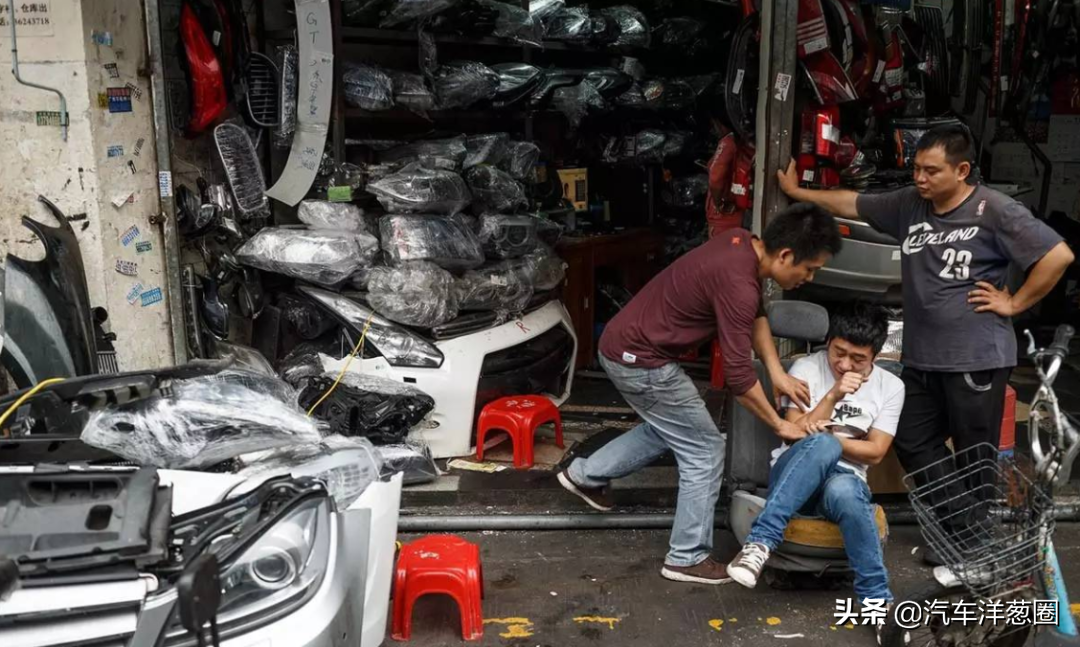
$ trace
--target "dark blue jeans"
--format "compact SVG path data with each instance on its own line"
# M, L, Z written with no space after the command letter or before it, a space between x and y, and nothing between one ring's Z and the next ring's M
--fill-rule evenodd
M893 600L893 596L888 587L888 576L884 563L869 488L865 481L848 469L837 466L842 452L839 441L831 435L822 433L802 439L782 454L770 471L770 488L765 507L755 521L746 542L762 543L773 551L782 543L787 524L795 515L821 517L839 525L848 558L855 575L854 588L860 602L869 599Z

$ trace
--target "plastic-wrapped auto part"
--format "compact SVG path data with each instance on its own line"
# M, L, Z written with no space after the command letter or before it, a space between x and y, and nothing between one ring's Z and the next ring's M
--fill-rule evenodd
M530 0L529 5L529 13L537 20L543 23L553 16L565 7L565 0Z
M298 207L298 217L300 221L314 229L327 229L367 233L371 233L368 228L362 208L350 203L340 203L317 200L302 200Z
M379 247L378 240L371 234L320 229L309 229L278 227L266 227L257 233L236 251L235 256L243 264L265 271L279 273L294 278L328 286L338 285L362 267L370 266Z
M538 47L542 45L543 37L543 24L527 10L521 7L494 0L477 0L481 6L497 12L493 35L520 43L532 45Z
M487 214L480 217L478 235L488 259L505 259L521 257L534 250L539 242L537 231L538 218L528 215L515 215Z
M474 213L496 212L501 213L510 213L522 208L528 207L528 200L521 184L507 173L493 166L481 165L468 169L464 174L464 179L468 184L473 199Z
M587 6L582 6L576 7L563 7L554 12L544 23L545 29L545 37L552 40L585 42L592 38L592 23Z
M306 382L308 378L320 376L326 372L321 355L326 355L333 359L340 359L349 353L351 349L343 348L344 344L326 341L307 341L297 345L284 357L278 361L276 368L278 375L287 383L296 388L302 387Z
M599 92L592 84L584 81L573 86L557 88L554 92L551 104L553 108L563 113L567 118L572 129L576 129L584 118L590 109L599 110L604 109L606 104Z
M466 138L465 145L468 152L463 167L467 169L482 164L497 165L506 157L510 143L508 134L500 132L471 135Z
M483 64L473 61L457 61L440 66L433 75L433 84L440 109L466 108L478 102L490 99L496 94L500 84L500 77L495 71Z
M686 56L692 56L699 52L707 46L704 38L706 23L695 18L684 16L680 16L665 19L652 32L653 39L652 43L653 47L662 48Z
M272 143L275 148L284 149L290 149L297 122L298 77L298 49L293 45L286 45L277 47L277 63L281 71L280 104L281 119L277 127L272 130Z
M545 217L537 217L537 235L540 242L550 247L554 247L563 235L563 226Z
M513 104L531 94L536 87L543 81L544 74L538 67L524 63L515 62L494 64L491 69L499 75L500 82L493 100L493 107L502 108Z
M386 10L391 0L342 0L342 7L343 21L346 25L368 27L378 25L381 14Z
M474 231L457 219L433 215L394 215L383 216L380 222L381 244L389 261L396 264L412 261L426 260L452 271L474 268L485 262L482 247Z
M462 211L471 201L471 195L465 182L457 172L431 168L421 163L414 163L408 165L399 171L367 185L366 190L374 195L389 213L418 213L423 212L449 215Z
M262 479L289 474L296 476L310 476L318 478L324 482L339 511L344 511L374 482L386 473L387 467L382 453L367 438L350 438L338 435L330 435L315 443L298 445L246 455L241 460L234 473L246 479Z
M497 166L507 172L515 179L522 181L528 181L533 178L535 165L539 162L540 150L538 146L530 142L515 142L508 142L506 154Z
M421 140L394 147L378 153L379 163L403 166L422 160L426 166L448 170L459 170L466 159L468 152L465 136L461 135L450 138L431 140Z
M683 208L692 208L702 206L708 190L708 174L702 173L673 179L671 183L671 204L676 207Z
M323 310L308 301L289 294L278 294L278 304L282 318L287 322L299 337L306 340L314 340L319 338L327 332L336 327L336 322Z
M386 477L398 473L403 473L403 485L414 485L432 482L440 476L440 472L435 463L430 450L425 443L414 441L384 445L376 448L382 460L382 476Z
M279 379L241 371L229 370L213 375L174 381L171 387L130 403L92 412L82 432L80 440L89 445L106 450L140 465L174 469L207 467L249 452L320 441L320 435L316 422L296 407L292 387Z
M631 85L634 79L620 70L610 67L588 69L583 76L583 82L589 83L600 93L602 97L609 98L617 97Z
M427 86L423 76L415 73L393 70L388 72L392 82L393 94L393 100L395 104L421 115L426 115L428 111L435 109L435 96Z
M373 268L369 273L367 286L369 303L378 313L391 320L402 324L423 328L429 328L440 325L457 317L458 311L453 277L449 272L431 262L415 261L392 267Z
M542 243L522 259L528 266L535 291L543 291L552 290L558 287L564 279L567 264L548 246Z
M650 27L643 13L634 7L627 5L620 5L600 10L600 15L617 26L618 34L613 45L631 47L650 47Z
M670 131L666 133L662 154L665 159L681 156L685 151L690 137L689 133L678 131Z
M615 105L619 107L638 109L648 107L648 102L642 87L639 83L635 82L624 92L614 99Z
M330 432L350 437L363 436L377 444L402 442L412 427L419 423L434 407L434 399L416 387L379 376L345 370L337 387L313 412L314 417L329 423ZM309 379L307 384L299 393L299 405L308 410L328 391L339 376L333 372Z
M366 110L375 111L390 110L394 105L394 97L393 84L390 76L383 70L374 66L359 64L348 64L342 76L343 90L345 100L349 105Z
M527 306L534 292L531 272L524 263L512 261L502 261L479 269L467 271L456 283L460 310L467 311L519 312Z
M435 15L457 4L459 0L392 0L387 13L379 25L384 28L399 25L415 20Z

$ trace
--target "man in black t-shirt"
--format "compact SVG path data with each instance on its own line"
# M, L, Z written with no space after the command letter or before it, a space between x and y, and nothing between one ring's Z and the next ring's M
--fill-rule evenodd
M907 394L894 446L901 463L909 473L949 457L945 440L951 437L957 453L983 442L998 447L1006 382L1017 361L1017 342L1010 318L1029 309L1051 290L1075 257L1059 236L1019 202L985 186L968 182L972 167L972 139L963 126L940 126L927 131L918 142L914 165L915 186L877 195L862 195L847 190L823 191L800 188L793 163L786 172L779 172L781 188L795 200L811 202L844 217L862 219L901 241L904 327L902 375ZM942 521L960 531L974 521L979 510L955 491L940 500ZM1024 285L1013 295L1004 284L1009 264L1014 263L1027 274ZM986 482L969 482L966 489L985 501ZM937 469L929 478L945 477L949 471ZM972 457L969 452L956 468L962 469Z

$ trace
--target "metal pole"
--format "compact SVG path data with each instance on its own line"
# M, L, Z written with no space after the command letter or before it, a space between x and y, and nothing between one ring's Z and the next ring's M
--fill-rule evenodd
M797 64L797 42L798 2L794 0L777 0L762 3L760 66L756 138L754 228L755 234L760 234L773 216L787 206L788 200L780 188L776 175L777 169L785 169L791 157L792 138L795 118L794 111Z
M165 252L165 283L172 342L173 359L177 366L188 362L186 327L183 310L183 299L180 278L180 242L176 219L176 208L173 196L162 196L159 190L159 203ZM165 173L171 180L171 149L161 39L159 0L145 0L144 5L150 74L150 84L155 136L156 160L160 178Z
M65 143L68 138L68 114L65 96L59 89L24 80L20 74L17 49L15 10L14 0L8 0L9 17L12 59L12 72L17 82L28 87L56 93L60 100L61 128L62 139Z

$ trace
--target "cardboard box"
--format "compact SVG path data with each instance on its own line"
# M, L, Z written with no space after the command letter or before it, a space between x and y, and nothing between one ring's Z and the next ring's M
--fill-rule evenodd
M875 494L904 494L908 492L903 482L905 472L901 466L895 454L894 449L890 447L888 453L879 465L871 466L868 470L867 479L871 492Z
M563 196L572 203L575 210L580 212L588 210L588 171L584 168L575 168L573 169L561 169L557 171L563 191Z

